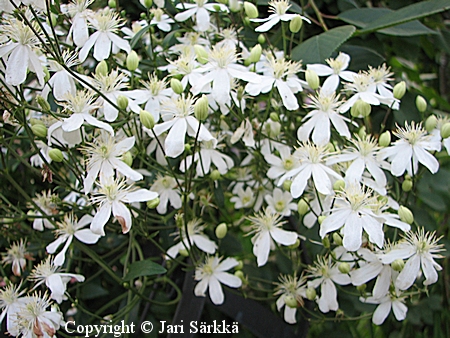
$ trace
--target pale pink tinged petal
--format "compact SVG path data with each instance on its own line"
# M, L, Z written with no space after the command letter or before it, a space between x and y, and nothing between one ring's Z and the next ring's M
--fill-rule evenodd
M333 74L334 72L334 70L330 67L326 65L318 64L310 64L312 65L307 65L307 69L310 70L314 71L319 76L328 76Z
M64 293L66 289L59 274L54 273L46 278L46 285L51 291L51 298L55 300L56 300L57 303L61 303L63 300Z
M435 157L421 147L417 146L418 147L413 147L413 151L415 155L416 155L419 162L429 169L431 173L435 174L439 169L439 163Z
M92 48L96 42L99 37L100 33L101 32L97 31L89 37L89 38L81 49L79 53L79 60L82 62L84 62L89 52Z
M131 48L129 43L128 41L121 38L117 35L113 33L109 32L107 34L108 38L112 41L114 45L118 47L119 49L123 50L127 53L129 53L131 52Z
M29 51L27 47L28 46L18 45L11 53L9 56L6 69L6 74L5 78L7 83L12 85L17 86L22 83L26 80L29 59L29 54L28 56Z
M383 246L384 240L384 236L383 225L375 219L372 217L367 215L363 215L361 219L361 222L365 231L369 236L369 241L375 244L380 248L384 247Z
M242 281L240 278L229 273L218 271L219 272L215 271L214 275L220 282L221 283L230 287L237 288L241 286L242 285Z
M187 127L186 119L180 117L173 125L166 138L165 143L165 150L166 156L170 157L175 158L182 154L184 150L185 138Z
M294 324L297 322L296 319L296 314L297 308L292 308L288 306L285 306L284 314L284 318L286 322L290 324Z
M391 164L391 173L395 176L400 176L403 174L410 163L412 154L412 150L411 146L407 145L404 146L398 147L397 148L397 152Z
M323 313L327 313L330 310L336 311L339 307L337 300L337 293L336 288L333 282L329 279L325 279L321 287L321 293L322 293L321 297L319 301L319 308ZM323 300L321 305L321 300Z
M84 114L84 120L89 124L92 126L94 126L104 130L108 132L113 136L114 134L113 128L108 124L104 122L98 120L89 114Z
M350 274L351 280L353 285L358 286L363 284L369 281L378 276L381 271L383 268L383 266L381 262L372 262L370 263L365 265L357 269L350 272Z
M358 250L361 246L362 240L362 221L356 212L352 212L346 221L343 230L343 246L349 251L354 251Z
M297 198L301 196L303 193L309 179L311 175L311 169L309 166L304 168L294 179L291 186L291 193L293 198Z
M405 320L408 309L406 305L399 300L394 300L392 303L392 309L396 319L399 321Z
M210 254L214 254L217 248L217 247L216 243L212 241L205 236L203 235L193 235L195 236L191 236L191 239L199 249L205 252Z
M321 92L325 94L330 94L335 92L339 85L339 77L337 74L333 74L327 78L324 82L321 89Z
M266 231L262 233L259 233L258 238L255 242L253 248L253 252L257 258L257 260L258 266L262 266L266 264L269 256L271 240L270 235L268 231Z
M405 290L409 288L415 281L419 272L420 268L420 256L416 254L409 259L406 263L403 269L396 279L395 284L400 290Z
M317 119L315 127L312 136L312 140L314 144L322 146L326 145L329 142L330 138L330 122L327 115L326 115L322 113L317 115Z
M408 245L407 247L402 248L394 249L383 255L380 258L383 264L389 264L396 260L397 259L405 259L411 257L415 252L415 248L412 246Z
M83 229L78 231L73 235L81 242L87 244L94 244L98 241L101 236L97 234L95 234L89 229Z
M142 202L152 200L158 197L158 193L153 191L150 191L146 189L138 189L138 190L128 193L127 194L123 201L127 203Z
M433 264L432 258L430 257L426 257L425 255L421 257L421 266L426 280L422 283L425 285L430 285L438 281L438 274Z
M238 265L239 264L237 260L233 258L229 257L228 257L220 263L218 267L217 266L216 271L226 271Z
M111 204L107 203L106 203L101 206L98 211L94 217L90 226L90 228L94 234L97 234L103 236L105 235L104 228L104 226L108 221L111 215Z
M68 239L68 236L63 236L65 235L58 237L56 240L47 245L46 249L47 253L51 254L55 253L59 246L63 243Z
M277 88L282 99L283 103L284 106L289 110L295 110L299 108L298 101L296 97L292 92L291 90L285 82L281 80L276 80L275 85Z
M220 305L222 304L224 300L224 296L222 288L219 282L215 277L216 276L211 276L209 282L209 294L212 302L216 305Z
M175 15L175 20L179 22L182 22L186 20L195 14L197 10L197 7L196 7L189 9L183 12L179 13Z
M374 286L372 294L373 293L374 298L379 298L383 297L388 293L390 286L391 282L392 270L390 266L383 266L383 267L379 274Z
M210 25L210 17L209 13L206 9L201 7L200 9L199 7L196 13L196 23L198 31L203 32L207 31L209 29Z
M205 278L206 279L202 279L199 283L198 282L194 289L194 294L197 296L203 297L206 296L206 292L208 288L208 285L209 279Z
M330 119L333 125L340 135L345 137L347 138L351 138L351 135L347 125L343 117L337 113L335 114L331 114Z
M93 55L94 57L97 61L101 61L108 58L111 52L111 41L108 36L108 34L104 32L100 32L99 36L94 46L94 51Z
M83 118L82 114L71 114L73 115L64 120L61 127L66 132L70 132L75 130L80 129L80 128L84 122L84 118Z
M280 21L280 18L277 16L270 18L270 20L269 20L255 29L255 32L266 32L270 30L270 29Z
M65 260L65 256L66 252L70 245L72 241L73 236L70 236L65 244L65 245L61 251L55 256L54 263L55 266L61 266L63 265Z
M381 325L385 320L389 314L391 309L391 302L389 301L385 301L387 302L382 303L378 306L374 312L372 320L373 323L377 325Z
M328 195L332 194L332 185L330 180L324 169L323 170L324 165L318 164L313 164L312 172L312 176L315 186L319 193L323 194L324 195Z
M131 214L128 208L121 202L116 201L112 203L112 212L115 218L118 220L124 234L128 233L132 225L132 221Z
M297 233L290 231L283 230L279 228L272 228L274 229L270 230L270 234L275 241L280 244L287 246L292 245L296 242L298 237Z

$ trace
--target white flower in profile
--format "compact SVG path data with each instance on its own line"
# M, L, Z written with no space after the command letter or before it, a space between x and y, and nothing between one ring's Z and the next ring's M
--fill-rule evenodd
M72 19L72 23L68 32L67 36L68 40L71 36L73 41L77 47L81 47L85 44L89 37L88 24L88 17L92 16L94 12L87 8L95 0L73 0L68 4L61 4L61 12L64 14L68 14Z
M36 292L31 296L24 297L24 305L20 307L20 313L17 313L17 320L15 324L18 334L22 334L22 337L30 338L35 337L49 338L54 337L57 331L64 322L62 313L59 311L54 311L53 309L49 309L52 304L51 300L48 297L47 293L42 294Z
M49 229L53 229L54 225L50 221L51 216L57 213L57 206L56 202L58 199L58 195L54 194L50 191L46 192L44 191L40 194L36 194L36 197L33 198L33 203L29 203L29 207L34 209L34 214L33 229L40 231L44 231L44 227Z
M319 76L327 76L327 78L324 82L322 86L321 91L325 92L329 94L334 93L338 87L340 82L340 78L351 83L355 74L357 73L350 71L345 70L348 68L350 60L350 56L345 53L340 52L338 56L335 59L331 58L325 60L328 64L328 66L320 64L308 64L307 69L315 72Z
M200 219L195 219L188 221L187 226L184 225L183 215L179 215L176 220L179 222L179 233L176 233L177 237L181 241L176 244L167 250L167 257L171 259L176 257L180 252L182 250L190 250L193 244L200 250L209 254L214 254L217 249L217 245L206 235L204 233L205 226Z
M308 270L311 278L315 278L308 282L308 287L316 288L321 285L321 293L320 297L317 301L320 311L327 314L330 310L337 311L339 307L337 299L337 292L335 284L342 285L347 285L351 283L351 280L348 274L344 274L339 271L338 264L332 262L330 255L328 258L324 257L318 257L314 266L309 266Z
M104 227L112 215L118 220L124 234L128 233L130 231L132 224L132 219L130 210L125 205L125 203L130 204L136 202L144 202L152 200L158 197L158 193L144 189L137 189L131 185L127 185L125 181L119 179L115 180L111 177L103 179L101 175L98 191L92 199L92 202L99 205L96 213L91 223L90 228L94 234L97 234L103 236L105 235Z
M284 318L286 322L290 324L294 324L297 322L296 317L297 307L302 307L304 304L304 298L306 298L306 278L288 275L281 275L279 278L279 282L276 287L276 292L273 294L276 296L280 295L277 300L276 305L279 312L284 306ZM298 304L294 307L290 304L286 304L286 300L293 300Z
M254 205L255 201L255 195L251 188L247 187L244 191L243 186L239 186L234 190L233 188L233 193L237 195L230 198L231 202L235 203L234 208L237 209L244 208L248 208Z
M368 74L371 78L376 87L378 92L382 97L393 100L394 98L393 91L393 87L387 82L395 79L391 77L394 73L391 73L389 68L387 68L385 64L384 64L375 69L369 65L369 69ZM398 101L395 101L393 109L398 109Z
M276 58L271 54L266 54L261 70L263 73L258 81L250 81L245 88L246 92L252 96L257 96L261 93L267 93L275 87L278 91L284 107L289 110L297 110L299 107L298 100L294 94L295 94L303 90L302 85L303 81L298 78L296 74L300 71L301 63L287 60L282 56Z
M267 210L273 213L276 213L286 217L290 216L292 211L297 209L297 204L292 202L292 197L290 193L286 191L282 191L280 188L275 188L272 195L269 194L264 197L265 200L268 205Z
M209 288L209 296L214 305L221 305L224 301L224 296L221 284L234 288L239 288L242 284L241 279L231 274L226 272L239 264L237 260L233 258L227 258L222 261L222 258L215 256L207 256L204 263L197 267L195 271L195 280L200 282L194 287L194 292L195 296L206 297L206 292Z
M53 60L49 60L49 65L50 71L56 72L52 76L48 81L42 92L42 97L46 98L51 87L52 93L56 100L60 101L64 100L65 96L68 94L76 95L76 86L75 81L71 73L66 70L66 68L61 65L57 62ZM67 68L70 68L78 64L77 55L68 51L69 50L65 50L62 54L62 58L64 63Z
M171 176L164 176L158 175L156 180L151 187L150 191L158 192L160 201L156 209L159 214L165 214L167 211L168 202L175 209L179 209L182 205L181 194L178 188L178 184L175 178Z
M387 158L391 163L391 173L395 176L401 176L405 171L412 176L416 174L419 168L419 163L420 163L429 169L432 174L436 173L439 168L439 161L431 154L428 152L435 151L440 151L441 147L441 143L426 132L421 124L416 124L413 122L409 125L406 121L404 129L399 127L394 133L399 139L394 142L392 146L383 149L378 153L381 159Z
M402 296L397 288L394 292L391 292L380 298L371 297L365 298L361 297L360 301L364 303L375 304L379 304L373 314L372 318L372 322L376 325L381 325L385 320L389 314L392 308L395 318L399 321L405 320L408 309L406 305L404 304L406 296Z
M186 133L192 137L198 136L197 141L210 141L215 139L206 128L203 124L201 124L194 116L190 116L194 113L194 105L195 101L189 96L186 97L183 95L177 98L167 99L162 102L161 109L161 116L164 122L157 124L153 129L156 136L157 136L170 129L164 143L164 148L166 156L174 158L182 154L185 148L185 141Z
M134 136L122 139L113 138L110 134L103 132L98 137L94 139L94 142L83 148L88 157L87 164L87 175L84 180L84 191L87 195L90 192L94 182L100 174L105 178L113 177L115 170L131 180L136 181L140 180L144 177L140 173L134 170L122 161L122 156L134 146L135 142L135 138Z
M155 25L161 30L165 32L169 32L171 29L171 24L175 22L172 18L169 17L169 15L165 14L161 8L153 8L149 10L153 17L150 22L150 26Z
M395 286L401 290L406 290L414 283L420 271L423 271L425 278L424 285L429 285L435 283L438 279L437 271L442 270L442 267L433 260L444 257L438 253L444 250L442 244L438 244L440 238L436 238L436 232L430 232L425 233L425 229L421 228L416 232L408 232L405 236L405 240L398 243L392 250L381 256L381 261L385 264L389 264L398 259L407 259L406 263L395 282Z
M37 53L42 45L41 40L46 40L39 29L39 25L34 21L31 22L31 27L19 20L12 18L6 19L0 27L0 32L3 37L7 37L9 41L0 46L0 56L6 64L5 79L6 83L15 86L17 86L25 82L28 70L35 73L41 86L44 85L44 78L45 76L43 67ZM34 32L37 32L37 36Z
M333 186L332 180L337 180L342 179L342 177L325 164L327 157L329 154L327 148L323 146L317 146L307 142L301 144L299 148L295 151L294 155L300 165L295 165L294 168L286 172L280 179L277 185L281 186L286 179L292 179L291 192L293 198L299 198L303 193L309 180L312 179L314 185L318 192L324 195L332 195L333 193L332 184Z
M270 251L275 249L275 243L287 246L295 244L298 238L298 234L292 231L287 231L282 229L282 225L286 222L281 221L282 216L272 213L266 209L264 212L257 213L256 216L250 216L246 218L251 222L252 230L247 234L250 235L254 234L251 240L253 244L253 252L257 259L258 267L266 264L268 260Z
M44 164L53 162L49 155L49 151L52 149L47 144L42 141L36 139L35 143L38 149L39 149L39 153L36 154L30 157L30 162L32 166L36 167L40 167L42 168Z
M273 13L267 18L263 19L252 19L249 21L256 22L265 22L254 30L257 32L265 32L269 31L272 27L281 21L291 21L294 17L299 16L303 20L309 23L312 23L309 19L303 16L296 14L286 14L287 10L292 6L289 4L289 0L275 0L268 3L269 7L270 7L268 11Z
M30 297L21 297L25 291L25 290L20 291L22 284L23 283L17 284L8 283L4 288L0 289L0 310L2 311L0 315L0 324L2 323L4 318L6 317L6 328L8 332L11 336L17 336L19 333L19 329L17 325L18 314L19 314L29 298Z
M32 259L31 255L27 251L26 244L22 238L20 241L12 243L5 253L2 253L2 264L12 264L12 271L15 276L20 276L23 269L25 269L27 259Z
M176 5L176 9L182 9L186 10L175 15L175 20L179 22L186 21L188 18L195 17L196 27L198 32L203 32L207 31L210 27L210 16L208 11L215 12L219 10L225 12L229 11L227 7L223 4L219 3L208 3L208 0L194 0L195 4L187 3L183 2Z
M62 266L65 261L65 255L74 237L84 244L95 244L101 236L93 233L90 229L82 229L92 222L93 217L89 215L85 215L78 221L77 217L72 213L64 215L64 220L57 223L58 228L54 231L57 238L51 243L47 245L46 250L49 254L54 254L63 242L65 244L61 251L56 255L53 262L55 266Z
M230 141L233 144L237 142L238 140L242 139L246 147L250 147L251 148L255 146L255 142L253 133L253 129L252 124L248 118L246 118L241 122L240 126L236 129L231 138Z
M306 106L308 108L315 108L311 111L302 119L302 123L297 132L298 139L303 142L308 140L312 131L312 142L322 146L327 144L330 140L331 133L330 128L330 121L340 135L347 138L352 138L346 122L351 121L339 113L338 109L341 102L334 92L329 93L322 88L316 96L310 96L311 103Z
M181 82L185 90L188 84L192 87L196 85L202 77L202 75L199 71L199 63L197 62L195 53L193 47L184 46L184 48L179 56L177 60L168 60L169 65L165 66L163 70L167 70L170 74L175 75L181 77Z
M67 299L65 294L68 282L73 278L78 282L82 282L85 280L84 276L78 274L64 273L60 272L61 270L59 266L55 265L52 256L48 256L47 259L36 266L35 267L28 278L36 282L34 289L35 288L44 283L50 289L51 293L50 297L55 300L58 304Z
M96 60L99 61L106 59L111 55L111 50L114 55L121 49L130 54L131 49L129 42L118 36L116 33L119 28L124 22L120 18L118 13L107 8L95 12L92 16L88 16L89 24L97 31L89 37L79 52L80 61L85 61L90 50L94 47L94 51L93 55Z

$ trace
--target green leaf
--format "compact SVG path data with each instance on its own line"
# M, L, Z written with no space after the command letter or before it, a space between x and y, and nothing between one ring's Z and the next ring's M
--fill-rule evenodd
M149 259L145 260L132 263L129 267L128 274L122 279L126 281L132 280L138 277L145 276L149 276L161 274L165 273L167 270L159 264L155 263Z
M137 32L131 40L130 43L131 48L133 49L137 42L141 39L144 34L148 32L148 27L150 26L145 26L138 32Z
M319 63L330 57L333 52L343 43L352 36L356 29L353 25L347 25L332 29L319 35L312 37L296 47L292 50L291 59L298 61L302 60L305 63Z
M367 69L368 65L375 67L380 65L385 62L385 58L375 50L367 47L360 46L354 45L344 44L338 49L342 52L349 54L351 57L350 65L349 66L349 70L358 71L363 69Z
M352 24L361 28L365 28L373 22L379 20L387 15L391 15L394 11L387 8L362 8L360 9L354 9L344 12L339 15L340 19L350 24ZM399 36L411 36L429 34L436 34L436 32L416 20L392 27L379 30L378 32L388 35Z
M394 26L418 19L450 9L450 0L430 0L428 1L424 1L407 6L383 16L367 25L365 28L358 32L360 34L368 33Z

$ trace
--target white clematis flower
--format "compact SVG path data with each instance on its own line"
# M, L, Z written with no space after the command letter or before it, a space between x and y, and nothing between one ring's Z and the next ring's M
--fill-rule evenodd
M185 3L185 2L177 4L176 7L178 9L185 9L185 11L175 15L175 20L179 22L186 21L188 18L195 17L196 27L198 32L203 32L207 31L210 27L210 16L208 11L215 12L219 9L220 11L227 12L229 11L227 7L223 4L219 3L208 3L208 0L194 0L195 4Z
M281 281L277 285L275 295L280 295L276 302L277 308L279 312L284 306L284 318L286 322L290 324L294 324L297 322L296 317L297 307L302 307L304 303L303 299L306 298L306 278L302 277L298 278L297 276L281 275L279 279ZM296 306L292 306L292 304L286 304L286 300L293 300L297 303Z
M408 309L406 305L404 304L406 295L402 297L400 292L396 288L395 292L390 293L380 298L371 297L365 298L361 297L360 301L364 303L375 304L379 304L373 314L372 321L375 325L381 325L385 320L389 314L392 308L395 318L399 321L405 320Z

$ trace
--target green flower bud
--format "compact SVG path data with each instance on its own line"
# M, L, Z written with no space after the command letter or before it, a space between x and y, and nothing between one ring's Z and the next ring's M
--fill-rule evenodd
M279 122L280 121L279 119L279 115L277 113L273 112L271 112L269 116L271 120L275 122Z
M194 106L194 114L196 118L200 121L202 121L206 120L209 115L209 104L207 96L204 93L201 98L197 100Z
M153 2L153 0L139 0L142 5L147 9L148 9L152 6Z
M307 299L311 301L315 300L317 295L316 292L315 288L311 287L308 287L306 291L306 295Z
M284 301L287 306L291 308L297 308L299 306L297 301L295 297L293 295L289 294L284 297Z
M242 7L241 8L241 3L237 0L229 0L228 2L228 6L231 12L235 13L240 11Z
M120 10L120 15L124 18L125 18L127 14L126 10L122 10L121 12Z
M148 208L153 209L154 209L159 205L160 201L159 197L157 197L151 200L147 201L147 203L146 203Z
M259 34L257 40L259 44L262 44L266 43L266 39L264 35L265 34Z
M225 237L227 233L227 225L226 223L222 223L218 225L215 230L216 237L219 239L221 239Z
M398 215L400 216L400 220L408 224L412 224L414 220L414 217L412 212L407 208L401 205L398 211Z
M183 85L180 80L176 79L177 78L172 77L170 83L172 89L176 94L180 94L183 93L184 90Z
M45 100L42 96L38 95L37 94L36 100L38 104L42 109L42 110L47 112L50 111L51 107L47 100Z
M153 129L155 122L153 115L149 112L144 110L141 110L139 115L142 125L149 129Z
M349 264L350 263L345 262L341 262L338 266L338 270L342 273L344 274L348 274L349 273L351 268Z
M103 61L99 62L95 69L95 71L96 75L100 75L105 76L108 74L109 70L108 71L108 66L105 60L101 60Z
M244 26L250 26L251 22L249 17L245 16L247 17L244 17L242 21L243 21Z
M328 249L329 247L330 249L330 241L328 237L329 236L325 236L322 240L322 243L324 247ZM319 216L319 218L321 217L325 217L323 216ZM321 224L320 220L319 223L320 224Z
M416 98L416 101L415 101L418 111L422 113L426 111L427 107L427 101L421 96L419 94Z
M333 238L334 243L339 246L341 246L343 242L342 241L342 237L336 232L334 232L332 236Z
M440 130L441 137L444 139L450 137L450 123L448 122L444 124L443 124Z
M364 139L367 135L366 128L367 127L363 126L359 129L358 134L358 136L362 139Z
M41 124L36 124L31 126L31 129L34 135L35 135L38 137L45 138L47 135L47 128L45 125Z
M303 23L303 20L300 15L296 15L290 22L289 24L289 28L292 33L298 33L302 27Z
M126 152L121 156L121 160L126 164L131 167L133 162L133 158L131 153L132 152L128 151Z
M239 270L237 271L235 271L234 275L240 279L241 279L241 280L244 285L248 282L247 281L243 272L244 271Z
M259 15L259 13L257 7L252 3L245 1L244 4L244 9L245 13L248 18L253 19L257 18Z
M134 71L138 68L139 64L139 57L137 53L133 50L128 54L128 55L126 59L126 66L128 70L133 72Z
M320 81L318 76L316 72L312 70L308 69L307 69L305 73L305 77L307 82L311 89L316 90L320 85Z
M390 145L391 141L391 135L389 131L384 131L379 137L379 138L378 142L381 147L386 147Z
M404 192L408 192L412 190L413 184L412 180L408 179L405 179L402 183L402 189Z
M238 270L242 270L244 266L244 264L242 260L238 260L238 265L233 269Z
M285 191L290 192L291 184L292 186L292 181L290 180L286 180L284 181L282 186Z
M250 54L248 58L248 61L251 63L255 63L259 61L261 57L262 52L262 48L260 44L257 44L251 49Z
M300 216L304 216L309 210L309 206L307 202L304 199L300 199L297 205L297 210Z
M395 259L391 264L392 269L399 272L403 270L405 264L403 259Z
M108 6L111 8L116 8L116 1L114 0L109 0L108 2Z
M318 222L320 226L322 223L326 218L326 216L322 215L318 217Z
M186 152L190 152L191 150L191 145L188 143L187 142L184 146L184 148Z
M55 162L62 162L64 159L63 153L58 149L50 149L48 153L49 157Z
M198 62L202 64L206 64L208 61L209 56L208 53L203 46L199 45L194 45L194 49L196 54L197 60Z
M31 118L29 121L31 125L32 126L38 124L44 125L44 122L43 124L42 120L34 118Z
M436 128L438 121L435 115L431 115L426 119L425 124L425 129L429 132L430 132Z
M345 181L341 180L337 180L333 185L333 190L337 192L342 190L344 189L346 184L345 185Z
M210 178L214 181L215 181L219 180L221 176L220 172L216 169L217 170L213 170L210 174Z
M298 248L300 244L300 239L297 238L296 242L293 244L288 246L288 249L293 250Z
M406 91L406 85L405 81L401 81L394 86L393 91L394 98L399 99L400 99L405 95Z
M117 100L116 102L118 107L122 110L126 110L128 106L129 101L127 97L123 95L118 95Z
M180 248L182 249L179 249L179 254L184 257L188 257L189 256L189 252L184 248Z
M47 82L48 82L51 76L49 70L45 67L43 67L44 75L44 81Z
M360 99L356 101L351 108L351 115L356 118L357 117L364 117L362 118L369 116L371 112L371 105L368 103Z
M364 283L364 284L359 285L356 287L359 292L363 293L366 289L367 288L367 284Z

